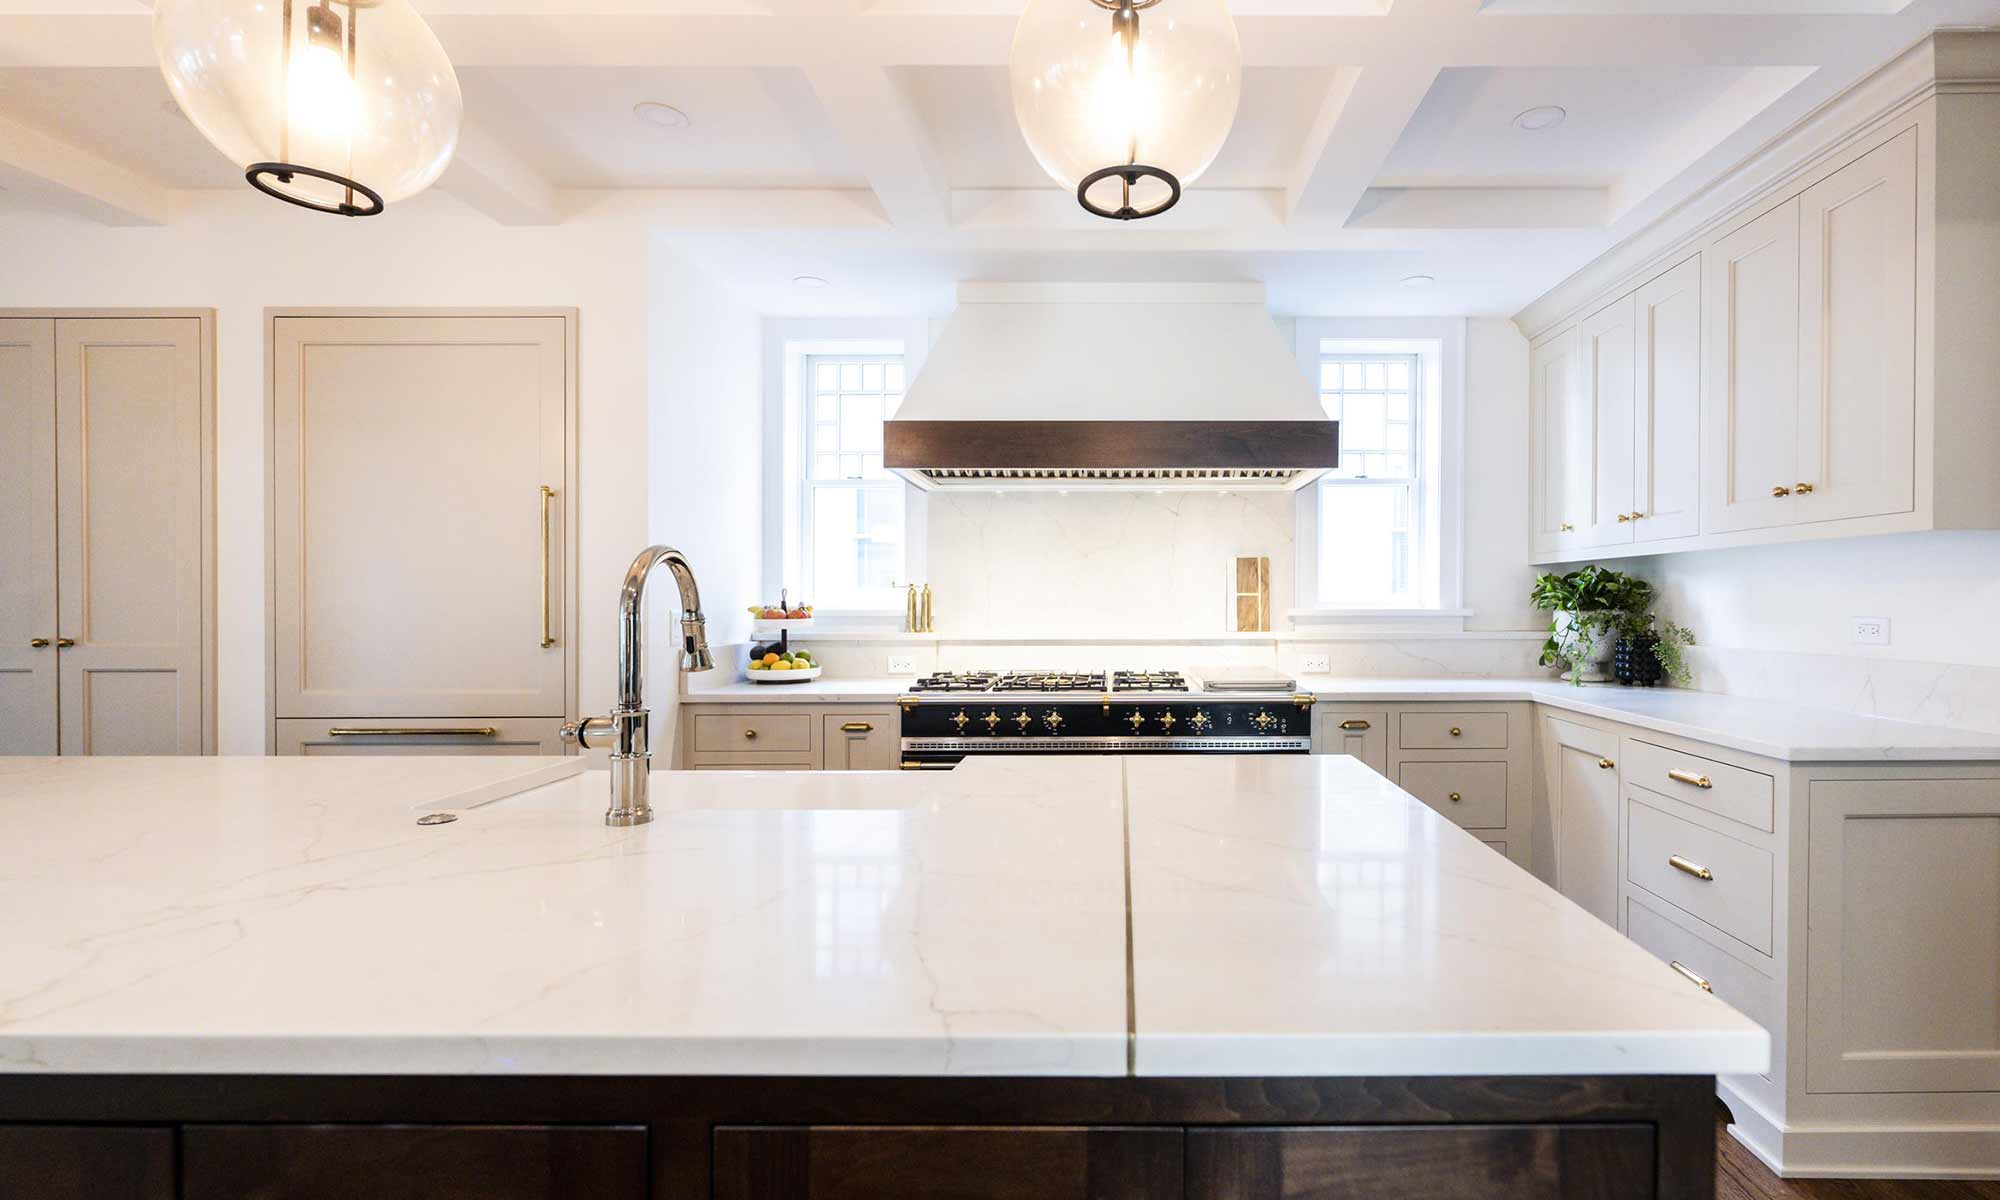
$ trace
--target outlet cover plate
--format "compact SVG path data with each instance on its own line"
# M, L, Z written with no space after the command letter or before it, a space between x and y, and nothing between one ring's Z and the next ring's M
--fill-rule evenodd
M1853 643L1864 645L1888 645L1890 641L1890 620L1884 617L1854 617L1852 621Z
M915 660L913 656L889 656L887 670L890 675L916 675Z
M1325 674L1330 673L1330 656L1323 654L1317 655L1305 655L1301 657L1301 672L1305 674Z

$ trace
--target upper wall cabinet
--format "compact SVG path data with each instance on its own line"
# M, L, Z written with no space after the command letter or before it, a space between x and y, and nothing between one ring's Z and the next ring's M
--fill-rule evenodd
M1622 286L1572 296L1574 318L1535 330L1531 387L1535 557L1547 562L1830 537L1957 528L2000 528L2000 418L1994 414L1992 380L2000 376L2000 339L1992 335L1989 316L2000 304L2000 175L1989 149L2000 136L2000 88L1943 77L1944 70L2000 68L2000 37L1953 34L1952 53L1908 54L1892 70L1934 72L1928 85L1861 93L1905 96L1886 111L1828 109L1847 132L1812 124L1792 137L1815 148L1780 183L1747 195L1719 218L1669 244ZM1524 327L1551 303L1547 298L1522 315Z

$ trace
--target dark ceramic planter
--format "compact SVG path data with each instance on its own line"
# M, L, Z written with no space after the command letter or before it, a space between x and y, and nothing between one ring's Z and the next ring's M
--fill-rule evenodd
M1634 639L1620 638L1616 643L1613 659L1613 673L1618 682L1625 685L1657 686L1663 679L1665 672L1656 654L1659 638L1649 635Z

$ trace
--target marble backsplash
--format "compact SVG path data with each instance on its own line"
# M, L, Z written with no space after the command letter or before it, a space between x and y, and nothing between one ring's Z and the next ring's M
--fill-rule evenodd
M2000 732L2000 668L1852 655L1695 646L1686 652L1696 689L1977 731Z
M927 569L939 628L977 630L982 636L1043 635L1076 631L1187 638L1228 630L1228 571L1232 557L1254 555L1270 558L1273 623L1295 604L1294 497L1289 493L1233 492L932 492L928 506Z

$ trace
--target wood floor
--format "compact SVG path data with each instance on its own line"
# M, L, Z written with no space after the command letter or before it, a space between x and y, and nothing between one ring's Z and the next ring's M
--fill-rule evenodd
M1716 1200L2000 1200L2000 1181L1920 1181L1813 1179L1787 1180L1776 1177L1754 1154L1723 1129L1730 1119L1727 1110L1718 1106L1717 1167Z

